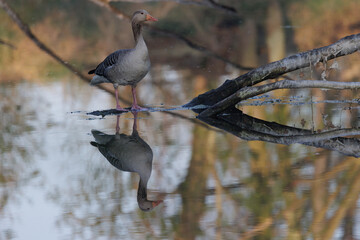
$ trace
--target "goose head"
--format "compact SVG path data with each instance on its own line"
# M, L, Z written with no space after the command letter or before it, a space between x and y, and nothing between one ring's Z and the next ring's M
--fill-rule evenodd
M146 199L138 199L138 205L141 210L146 212L151 210L157 206L164 201L161 200L153 201L150 201Z
M158 21L157 19L153 17L145 10L139 10L135 12L134 13L132 17L132 21L133 23L140 24L147 21Z

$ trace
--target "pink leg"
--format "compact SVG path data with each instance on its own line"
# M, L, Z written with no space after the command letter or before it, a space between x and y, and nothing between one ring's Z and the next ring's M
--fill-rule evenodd
M117 115L116 129L116 133L119 133L120 129L119 124L120 115Z
M132 112L132 113L134 117L133 127L133 131L137 131L137 114L139 114L135 111Z
M127 111L129 110L120 107L118 96L118 89L117 85L116 88L114 85L115 91L116 105L116 110L121 111Z
M136 89L135 91L136 86L132 86L132 87L133 103L131 109L131 111L142 111L140 110L144 111L148 110L147 108L143 108L138 105L137 104L136 93Z

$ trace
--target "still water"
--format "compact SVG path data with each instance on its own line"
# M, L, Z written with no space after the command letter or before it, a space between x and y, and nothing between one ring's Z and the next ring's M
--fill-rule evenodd
M334 148L314 147L304 144L277 144L272 141L262 141L245 131L241 133L222 130L196 119L196 113L179 107L201 93L247 71L187 46L181 40L150 31L145 35L152 63L152 70L138 86L138 97L143 105L155 111L102 116L90 114L94 111L114 108L115 104L113 95L90 85L65 70L27 39L2 12L1 38L14 43L16 50L1 44L0 101L0 239L360 239L360 183L359 144L354 135L351 143L355 153L346 152L341 138L329 143ZM226 1L220 2L237 10L236 14L217 5L201 4L184 4L171 1L147 4L121 3L113 4L129 15L134 9L145 8L160 20L157 27L174 31L242 66L253 67L285 57L290 54L330 44L340 38L358 31L360 4L356 1L288 1L263 1L245 1L241 4ZM32 1L31 5L20 0L11 5L30 26L34 32L65 59L85 73L112 50L132 46L132 36L127 21L120 21L107 11L89 1L69 2L53 1L50 5L45 1ZM238 108L253 118L313 132L358 127L358 96L357 91L283 90L240 103ZM359 81L359 53L327 63L326 80ZM294 79L319 79L325 66L314 66L289 75ZM123 98L130 99L130 88L122 87L120 93ZM337 31L323 30L325 22ZM148 184L139 184L140 178ZM116 160L126 155L123 161ZM333 19L335 13L340 19Z

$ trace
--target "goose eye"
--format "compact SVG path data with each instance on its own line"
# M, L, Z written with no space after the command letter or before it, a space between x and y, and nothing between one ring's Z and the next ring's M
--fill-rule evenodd
M142 11L141 14L144 14Z

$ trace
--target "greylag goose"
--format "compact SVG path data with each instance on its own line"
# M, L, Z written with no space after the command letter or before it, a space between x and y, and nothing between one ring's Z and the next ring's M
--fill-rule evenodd
M118 85L130 85L132 89L133 103L131 109L132 111L147 110L138 106L136 98L136 91L135 91L137 83L143 79L148 72L150 67L150 63L147 46L142 35L142 24L147 21L157 21L157 19L153 17L145 10L139 10L133 13L131 24L132 22L132 28L135 41L135 47L132 49L123 49L115 51L108 56L94 69L88 72L90 74L95 74L90 83L92 85L103 83L112 83L115 89L116 105L116 109L120 111L127 111L127 109L121 108L118 99Z
M136 112L134 117L133 131L131 135L119 134L119 116L117 116L116 133L115 135L109 135L96 130L91 131L96 141L90 144L98 148L101 153L113 166L122 171L133 172L138 173L140 177L137 195L137 200L139 208L144 211L149 211L158 205L163 201L149 201L147 198L147 184L151 174L152 166L153 152L147 143L138 135L136 121Z

